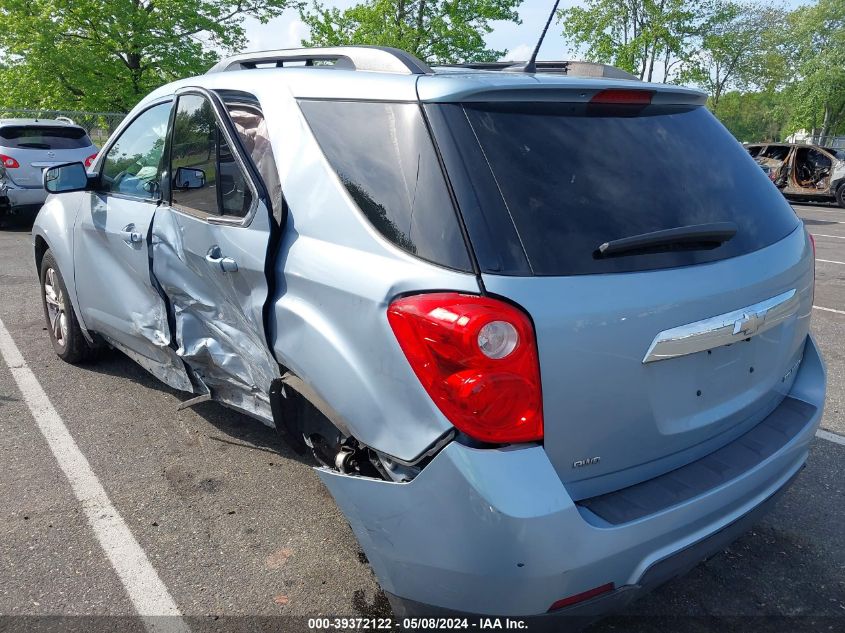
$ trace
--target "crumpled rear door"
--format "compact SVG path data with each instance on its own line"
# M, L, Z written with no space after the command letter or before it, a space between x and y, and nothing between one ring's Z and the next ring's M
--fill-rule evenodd
M209 388L213 398L268 422L272 421L268 395L271 381L279 375L278 365L269 348L264 315L269 289L265 265L272 252L279 227L272 214L266 188L248 161L234 126L221 117L221 103L207 94L180 94L176 115L171 153L172 202L157 209L152 228L153 272L169 301L178 354L194 372L195 377Z

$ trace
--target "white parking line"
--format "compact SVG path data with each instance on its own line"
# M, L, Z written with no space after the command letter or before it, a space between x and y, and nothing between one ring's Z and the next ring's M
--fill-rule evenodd
M817 437L830 441L837 444L845 446L845 437L825 430L819 429L816 434Z
M828 312L845 315L845 311L841 310L824 307L813 305L812 307L815 309Z
M815 237L823 237L841 239L845 239L845 236L841 236L826 234L813 233L811 234Z
M816 259L815 261L819 262L830 263L834 264L845 265L845 262L832 260L820 259Z
M34 419L83 508L89 523L106 555L121 581L136 611L142 618L145 628L152 633L189 633L190 629L182 618L178 607L146 555L117 510L110 501L104 489L32 371L28 367L9 332L0 319L0 351Z

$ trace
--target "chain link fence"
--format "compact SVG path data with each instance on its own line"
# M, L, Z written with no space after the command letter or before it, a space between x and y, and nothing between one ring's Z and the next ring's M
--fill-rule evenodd
M24 109L6 109L0 108L0 118L51 119L69 121L84 128L94 144L98 147L102 147L110 135L124 118L126 113L110 112L97 112L66 110Z

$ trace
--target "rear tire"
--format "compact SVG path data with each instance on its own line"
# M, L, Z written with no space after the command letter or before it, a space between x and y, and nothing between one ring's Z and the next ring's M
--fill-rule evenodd
M63 361L74 364L90 360L95 356L96 349L89 344L83 334L70 301L68 292L57 263L49 248L43 255L40 270L40 278L42 293L42 302L49 335L55 352Z
M841 208L845 208L845 181L838 186L836 191L835 198L837 203Z

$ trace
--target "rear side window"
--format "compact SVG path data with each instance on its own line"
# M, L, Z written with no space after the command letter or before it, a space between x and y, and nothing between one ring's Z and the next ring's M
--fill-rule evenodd
M9 148L45 150L55 150L74 149L90 147L92 143L84 129L80 128L59 126L54 127L48 126L10 126L0 128L0 145Z
M556 275L620 272L674 267L720 260L763 248L786 236L798 226L797 218L780 193L739 143L703 107L631 106L605 106L564 103L484 103L442 107L463 109L464 121L468 120L482 149L480 163L469 168L471 174L491 169L533 274ZM709 249L680 248L615 257L601 257L596 251L602 243L660 230L719 222L734 222L739 230L729 241ZM499 249L512 248L511 244L498 244Z
M353 199L369 221L384 237L404 250L428 261L455 269L469 271L471 266L466 246L441 168L419 106L409 103L311 101L303 100L300 106L326 157Z

